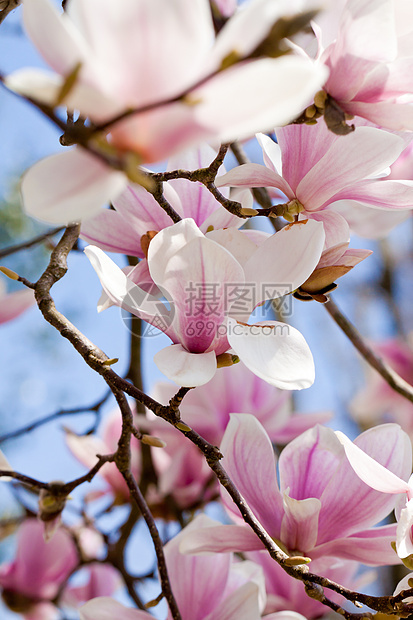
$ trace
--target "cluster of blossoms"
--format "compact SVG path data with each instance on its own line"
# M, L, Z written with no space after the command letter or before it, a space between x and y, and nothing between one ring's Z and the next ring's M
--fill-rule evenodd
M51 70L23 68L4 78L5 86L34 103L63 129L64 150L35 164L22 178L22 195L26 213L43 221L66 226L79 222L86 255L103 288L98 311L116 306L142 320L145 328L163 332L172 342L153 357L158 368L172 383L157 384L152 395L165 410L184 387L180 402L181 426L139 409L132 415L135 433L131 438L129 472L142 488L151 513L169 523L180 514L182 530L164 546L164 563L180 617L170 609L167 618L192 620L304 620L324 615L323 597L307 598L303 582L292 578L266 552L262 542L242 518L228 491L219 485L201 451L181 432L197 434L223 454L221 464L262 528L294 564L311 563L311 571L355 590L362 586L358 565L381 566L401 563L413 568L413 497L411 440L397 424L374 425L353 441L323 425L332 415L328 412L295 414L290 392L311 387L316 376L312 354L303 334L288 323L293 298L327 303L337 281L371 254L370 250L350 247L352 233L371 240L383 238L413 210L413 44L413 8L402 0L345 0L323 9L301 0L253 0L240 8L235 1L209 0L68 0L62 13L50 0L23 0L23 20L27 33ZM105 513L130 502L130 486L118 458L126 423L118 409L106 421L100 436L66 431L67 446L89 472L103 455L113 456L97 468L105 486L82 497L82 526L59 525L64 503L50 508L52 529L28 518L18 527L16 559L0 566L0 584L5 605L29 620L56 620L60 608L76 609L82 620L142 620L152 617L145 607L133 610L114 598L127 569L115 554L110 531L98 537L99 502L110 500ZM393 404L390 387L372 383L370 392L355 399L354 409L376 419ZM230 143L255 137L262 152L259 163L243 162L227 171L223 162ZM0 293L0 322L9 321L34 302L33 291L8 295ZM385 344L381 352L401 367L400 374L411 381L411 352ZM215 500L226 510L226 525L196 512ZM260 215L275 223L276 233L245 227ZM391 414L402 426L411 413L405 402ZM266 205L254 209L254 188L265 188ZM106 252L128 255L129 266L121 268ZM256 317L267 300L275 303L259 322ZM5 474L13 469L0 452L0 468ZM394 508L397 523L379 525ZM158 174L141 166L159 165L169 158ZM47 499L43 494L39 503L47 513ZM129 520L119 539L135 525ZM408 577L395 592L409 588ZM334 593L331 605L344 602ZM83 585L75 585L82 569Z

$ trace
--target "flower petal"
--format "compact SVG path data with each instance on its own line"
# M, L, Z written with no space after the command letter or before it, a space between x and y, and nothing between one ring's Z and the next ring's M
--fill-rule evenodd
M196 103L194 110L196 119L210 129L222 143L249 137L258 131L265 131L288 122L301 112L311 97L324 82L326 77L326 67L319 65L314 65L306 59L292 56L285 56L277 59L263 59L250 62L240 63L225 71L220 72L199 88L191 92L191 97Z
M99 597L91 600L79 608L80 620L112 620L115 618L122 618L122 620L149 620L153 618L149 613L135 609L129 608L126 607L117 601L109 597Z
M157 366L166 377L180 386L189 387L194 387L206 384L211 380L215 373L217 368L216 355L214 351L206 353L190 353L179 344L175 344L165 348L155 354L154 361Z
M278 537L282 512L282 498L276 480L276 460L271 442L267 434L255 417L249 414L231 414L229 423L225 432L220 448L224 456L222 463L235 485L243 496L254 513L271 536ZM223 498L226 507L237 520L241 518L237 509L230 498L225 494Z
M367 485L376 490L386 493L395 494L410 491L409 484L403 480L369 456L340 431L336 431L336 435L340 442L343 446L350 464L356 473Z
M38 162L27 171L23 177L21 188L25 210L28 215L53 224L66 224L84 219L95 214L103 204L107 203L120 194L127 181L126 176L121 172L112 170L95 157L84 151L79 147L74 148L44 159Z
M315 373L313 358L310 350L302 334L292 326L274 321L270 321L253 325L245 325L238 323L229 317L227 337L230 345L246 366L260 378L281 389L304 389L311 386L314 381Z
M312 273L319 262L324 245L325 239L324 228L322 224L313 220L305 220L285 227L264 241L246 263L244 267L246 282L255 282L257 294L256 301L260 302L288 294L297 289Z

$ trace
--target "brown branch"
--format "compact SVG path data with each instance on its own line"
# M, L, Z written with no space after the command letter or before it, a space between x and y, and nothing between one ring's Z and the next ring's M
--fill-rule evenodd
M88 413L93 412L97 414L100 408L106 401L111 393L109 390L103 398L93 405L69 409L62 409L37 420L19 429L3 434L0 438L0 444L10 439L12 439L29 432L60 417Z
M173 406L164 406L145 394L138 388L119 376L106 364L107 356L94 345L57 311L50 295L50 289L56 281L62 277L66 271L66 257L78 237L79 225L68 227L52 254L49 266L35 286L37 301L47 321L53 325L64 337L68 339L85 360L90 367L103 376L116 398L122 412L123 424L122 433L114 459L129 487L132 496L144 516L153 537L157 556L163 591L171 607L174 619L180 618L178 609L174 606L174 601L165 569L162 546L153 518L138 486L130 472L130 440L133 417L124 394L129 394L162 418L175 426L201 450L220 482L227 490L240 511L245 521L253 530L273 557L289 575L304 582L310 590L314 590L314 584L336 591L350 601L363 603L375 610L404 617L411 613L407 606L400 601L408 595L392 597L372 597L349 590L327 579L310 573L307 566L291 566L287 563L288 557L275 543L263 528L236 488L219 462L222 456L218 448L210 444L180 420L179 410L175 408L175 402L172 398ZM350 614L338 608L336 609L350 620L359 620L360 614ZM79 484L81 478L68 484ZM81 479L88 479L89 473ZM7 471L2 475L11 475ZM322 601L328 604L328 599ZM179 396L183 394L180 389Z
M21 4L21 0L1 0L0 3L0 24L4 21L9 14Z
M51 230L41 234L27 241L0 250L0 259L25 249L27 249L44 241L61 231L64 230L64 227L58 227Z
M113 392L122 413L122 430L115 459L116 464L128 487L131 495L139 509L147 525L154 545L163 594L167 600L172 616L174 620L182 620L170 583L163 548L163 544L153 517L142 493L131 472L131 459L130 442L133 425L133 415L128 402L123 392L113 387Z
M330 296L328 303L323 304L330 315L346 335L365 360L377 371L388 384L394 390L411 402L413 402L413 387L408 383L379 356L373 351L366 341L347 318L343 314Z

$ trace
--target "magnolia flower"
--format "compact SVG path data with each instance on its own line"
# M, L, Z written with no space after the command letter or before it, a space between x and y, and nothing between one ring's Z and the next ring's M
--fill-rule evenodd
M82 238L106 251L117 252L145 259L147 249L147 232L157 232L172 224L171 218L160 206L153 196L139 185L130 185L113 202L114 209L103 209L95 216L82 223L81 232ZM163 184L164 196L178 214L183 218L192 218L204 234L212 228L219 229L233 226L237 228L243 224L245 220L239 218L223 208L206 187L199 182L194 182L184 179L176 179ZM215 151L205 143L197 149L192 149L169 159L167 169L172 170L178 169L193 170L209 166L216 155ZM227 188L223 188L224 197L230 197ZM223 174L226 170L222 165L220 169ZM249 191L245 194L251 195Z
M260 620L265 603L265 590L262 569L251 561L235 562L232 554L192 556L180 553L180 547L190 533L204 527L216 523L205 515L199 515L181 533L167 543L164 548L165 558L172 590L178 607L183 620ZM94 599L79 609L81 620L103 620L107 618L119 618L130 620L143 620L152 616L141 611L129 609L110 599ZM169 611L167 619L173 618Z
M78 563L78 558L75 544L65 530L59 529L51 540L46 544L43 538L43 525L35 519L28 519L19 527L16 556L13 562L0 566L0 585L3 591L2 598L10 609L22 614L28 620L56 620L59 616L58 610L51 601L56 597L61 586L66 580Z
M397 422L413 439L413 404L391 388L387 382L374 370L369 365L366 369L366 385L355 396L351 404L350 410L355 419L362 425L366 427L385 422ZM404 342L394 339L381 342L372 343L373 350L409 384L413 384L413 352L410 346L411 342Z
M404 494L395 511L397 521L396 548L398 556L403 559L409 558L413 553L413 474L407 482L394 473L392 466L392 458L389 463L382 464L367 454L342 433L337 431L336 435L344 447L349 463L362 481L373 489L388 494ZM412 451L410 439L400 428L398 433L405 438L405 445L410 448L410 456ZM378 426L376 429L388 429L392 424ZM410 474L411 468L404 477Z
M17 317L30 307L35 303L34 292L30 289L26 289L10 293L7 293L6 286L3 280L0 280L0 324L11 320Z
M205 384L213 377L217 369L217 357L231 347L248 368L261 378L282 389L301 389L310 386L315 378L311 353L302 335L290 326L272 321L247 326L246 321L257 304L269 298L274 298L296 289L311 273L318 262L324 242L324 233L321 224L306 221L285 229L268 238L258 247L239 231L232 229L214 231L205 236L191 219L186 219L159 232L149 244L147 264L152 280L165 295L171 306L170 310L154 296L146 293L129 278L98 248L89 245L85 251L99 277L104 290L111 301L161 329L170 337L174 344L158 352L154 359L159 369L170 379L178 384L191 387Z
M349 239L349 228L346 218L346 210L350 208L394 211L411 209L413 205L413 182L409 180L403 181L376 179L378 175L397 159L404 147L403 139L390 133L371 127L361 126L353 133L344 138L330 133L323 123L313 127L302 125L291 125L277 130L278 145L266 135L259 135L258 139L263 150L265 166L251 163L236 167L216 181L217 186L252 187L269 187L272 194L279 201L285 201L284 211L288 218L297 215L323 222L326 234L326 248L336 245L337 241ZM396 217L394 224L400 223Z
M8 77L6 85L22 94L52 107L64 104L70 110L79 110L82 117L88 117L95 125L106 124L102 134L109 133L110 148L121 155L132 150L138 163L159 161L180 150L203 140L227 142L252 136L256 131L287 122L294 118L326 78L326 69L301 56L290 55L279 58L248 58L265 38L274 22L290 13L289 3L257 0L235 14L215 38L209 1L205 0L120 0L115 11L111 0L85 3L81 0L71 0L61 15L50 0L25 0L23 17L26 31L54 73L25 68ZM25 207L29 214L47 221L64 223L92 216L103 203L118 196L128 181L125 173L110 168L97 157L76 148L40 161L25 175L22 188ZM127 111L121 121L110 122ZM94 143L99 151L99 140Z
M270 440L258 421L251 415L232 414L220 448L224 455L222 463L229 476L263 527L271 537L290 553L315 559L329 557L359 561L371 565L393 564L398 561L390 545L395 536L395 525L371 527L383 519L394 507L395 499L367 488L356 475L347 461L344 449L331 429L317 426L307 431L293 441L282 451L278 465L280 483L277 482L276 461ZM186 552L249 551L262 549L262 543L241 518L228 494L221 492L225 507L237 525L225 525L205 528L191 534L181 550ZM411 472L411 443L397 425L385 425L365 432L357 439L357 443L394 472L394 477Z
M413 130L413 85L411 78L413 67L412 29L413 13L410 3L397 0L367 0L363 2L356 0L347 0L336 33L317 29L318 36L333 42L321 53L320 61L326 64L331 71L323 88L335 100L343 111L349 114L363 117L380 126L395 130ZM333 12L338 11L334 5Z

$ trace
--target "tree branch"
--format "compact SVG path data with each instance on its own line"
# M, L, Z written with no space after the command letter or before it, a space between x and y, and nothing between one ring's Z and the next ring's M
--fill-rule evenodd
M408 383L379 356L373 351L366 341L351 323L340 310L330 296L329 301L323 305L330 315L346 335L365 360L377 371L388 384L394 390L411 402L413 402L413 387Z

